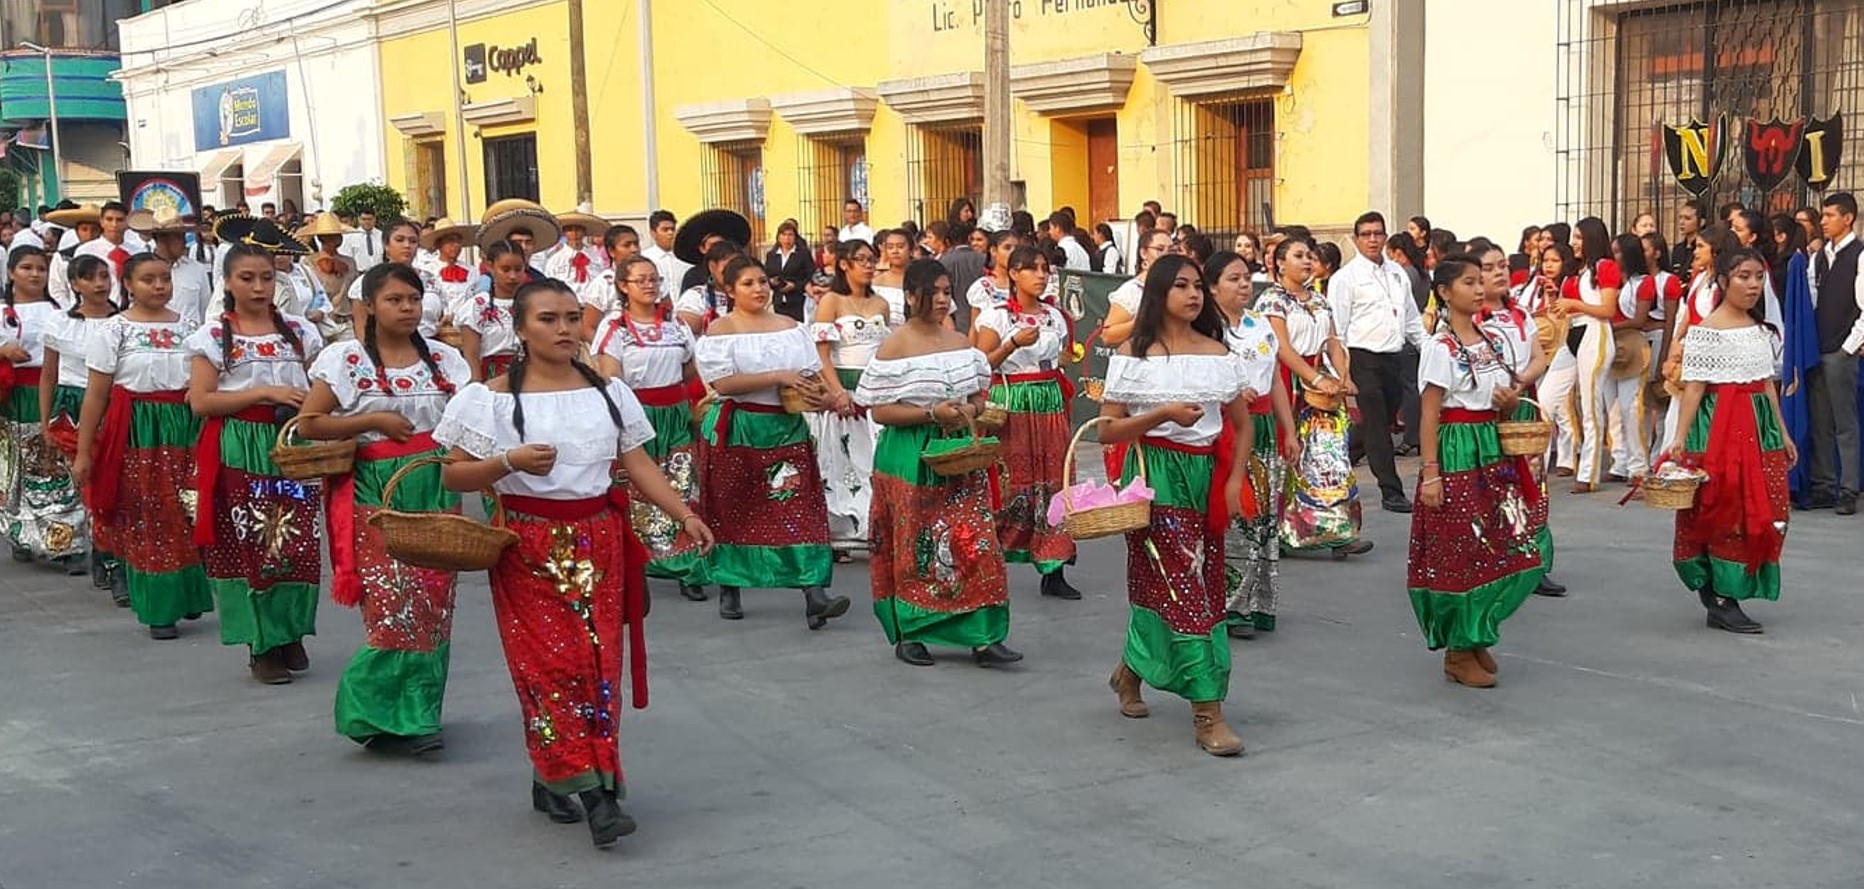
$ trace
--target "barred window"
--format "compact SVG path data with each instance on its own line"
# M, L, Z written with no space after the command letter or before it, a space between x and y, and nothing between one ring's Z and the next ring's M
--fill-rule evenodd
M813 245L825 227L841 225L843 203L850 198L860 201L864 208L869 208L865 138L858 133L830 136L798 136L797 154L800 161L798 169L799 224L807 241Z
M909 212L912 218L923 223L944 218L951 203L959 198L981 201L983 175L981 124L932 127L915 126L908 139L907 173Z
M706 206L732 210L746 217L752 228L752 244L740 245L755 253L761 251L765 240L765 193L761 143L731 143L706 146L702 154L701 172Z
M1177 100L1174 118L1174 168L1179 218L1189 222L1221 244L1243 230L1259 232L1267 228L1273 216L1274 166L1276 143L1274 108L1272 99L1239 97L1216 100Z

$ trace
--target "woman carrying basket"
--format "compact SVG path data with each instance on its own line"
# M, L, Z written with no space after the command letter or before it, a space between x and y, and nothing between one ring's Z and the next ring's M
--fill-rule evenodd
M1123 716L1140 719L1150 713L1140 693L1140 681L1191 701L1196 744L1210 755L1231 756L1242 753L1244 745L1223 719L1222 703L1228 693L1231 661L1225 629L1226 605L1224 535L1231 515L1244 515L1245 475L1253 438L1231 435L1227 454L1219 444L1225 424L1249 428L1249 406L1260 394L1246 385L1244 362L1225 345L1223 313L1206 295L1199 267L1186 258L1171 254L1152 263L1131 337L1110 360L1101 416L1103 443L1135 443L1128 450L1121 485L1143 476L1155 492L1148 527L1126 533L1129 620L1123 656L1110 681Z
M1464 254L1441 260L1433 271L1433 287L1445 321L1422 345L1420 363L1422 473L1412 522L1408 570L1409 598L1429 649L1447 649L1442 670L1447 679L1469 687L1492 688L1498 667L1487 649L1498 641L1499 626L1534 591L1543 573L1543 555L1536 543L1536 520L1544 494L1533 478L1529 458L1503 455L1496 420L1514 413L1520 396L1503 336L1483 330L1476 319L1484 298L1482 271L1476 258Z
M997 540L989 472L980 469L953 476L934 471L923 458L952 439L966 440L983 405L990 374L987 362L964 335L945 326L952 307L949 276L937 260L917 260L905 270L906 324L882 344L862 377L855 398L881 426L874 458L871 572L875 612L899 660L917 666L933 665L927 644L968 648L979 666L1001 666L1021 661L1022 655L1004 645L1010 622L1004 558Z
M66 497L73 504L65 521L72 530L74 551L88 551L93 587L111 590L113 602L120 608L131 605L118 560L102 552L96 540L94 524L82 502L75 478L69 476L69 461L76 456L78 431L89 374L85 359L93 330L122 309L116 303L115 285L106 259L87 255L74 258L68 266L68 278L75 300L71 308L56 315L45 333L45 366L38 395L49 446L56 446L60 452L56 459L68 468L62 484L71 492Z
M327 512L333 579L332 599L342 607L360 607L366 638L343 673L336 692L336 732L376 751L421 755L442 749L441 715L448 672L455 589L455 573L402 564L388 555L381 532L367 520L386 506L409 512L458 512L459 496L443 488L438 464L417 466L396 483L394 503L384 503L383 493L391 478L411 463L444 452L432 436L450 398L470 379L470 367L456 349L421 336L424 278L410 265L386 262L363 275L358 305L363 321L362 337L326 347L308 372L312 383L297 432L309 439L357 439L352 472L329 480Z
M876 251L864 241L852 240L838 243L832 290L819 301L811 329L821 363L834 371L822 377L831 399L839 399L857 390L863 372L891 328L892 305L874 289ZM850 401L846 412L828 411L810 414L808 419L814 439L830 517L831 536L839 548L837 558L846 561L846 548L867 543L877 429L873 421ZM898 251L903 264L904 249Z
M1685 586L1698 592L1710 627L1740 634L1760 634L1763 626L1742 612L1740 601L1754 599L1777 601L1780 593L1780 557L1788 521L1789 498L1785 474L1799 459L1794 443L1784 432L1777 385L1781 346L1778 332L1764 323L1761 305L1768 272L1760 257L1750 250L1735 250L1718 260L1719 305L1689 328L1682 345L1679 439L1665 454L1670 461L1705 470L1708 477L1697 492L1694 507L1677 513L1674 543L1674 568Z
M512 312L523 348L505 376L467 386L450 402L433 438L450 451L442 482L451 491L496 490L516 540L489 573L495 616L523 716L526 745L534 767L532 807L559 824L587 819L594 845L604 848L635 829L619 805L625 786L619 762L618 739L624 647L628 656L634 707L647 706L643 626L646 614L645 550L630 531L627 489L611 485L616 461L639 493L677 519L683 530L709 549L712 533L663 477L643 447L655 431L627 386L580 362L582 305L567 284L548 279L523 286L516 294ZM581 810L568 795L579 794Z

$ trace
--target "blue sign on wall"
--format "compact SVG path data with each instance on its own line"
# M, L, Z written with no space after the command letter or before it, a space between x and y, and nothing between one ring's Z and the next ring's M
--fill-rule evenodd
M209 151L256 142L288 138L290 134L290 122L287 79L284 72L277 71L196 89L191 94L196 151Z

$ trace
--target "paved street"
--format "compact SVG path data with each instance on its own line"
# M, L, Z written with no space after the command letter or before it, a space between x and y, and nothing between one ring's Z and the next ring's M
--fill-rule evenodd
M989 673L952 654L931 670L895 662L871 615L863 565L838 572L836 589L857 599L850 617L810 634L794 592L746 594L747 620L733 625L659 587L650 626L653 708L623 715L623 760L640 832L607 854L591 849L584 826L553 826L528 809L528 768L481 574L463 585L447 711L448 750L435 763L380 759L331 733L334 681L360 637L356 615L325 603L311 674L282 689L254 685L239 651L219 647L213 619L187 626L182 642L153 643L84 581L0 565L0 884L9 889L61 887L867 887L871 886L1164 887L1856 887L1864 871L1863 611L1854 559L1864 520L1800 515L1786 550L1786 600L1749 609L1769 630L1757 639L1712 632L1668 568L1669 517L1638 505L1614 509L1615 493L1554 503L1567 601L1534 599L1504 629L1501 688L1484 692L1449 686L1420 642L1402 589L1407 521L1370 508L1366 524L1378 551L1352 563L1285 561L1281 632L1238 644L1229 714L1250 748L1240 760L1215 760L1194 748L1187 705L1154 693L1152 719L1121 720L1105 684L1124 632L1123 549L1116 539L1086 546L1075 580L1089 595L1080 603L1041 600L1028 568L1013 574L1013 645L1029 655L1022 669Z

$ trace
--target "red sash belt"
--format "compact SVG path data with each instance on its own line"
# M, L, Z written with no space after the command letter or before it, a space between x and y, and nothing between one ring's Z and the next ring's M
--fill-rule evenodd
M13 369L13 385L21 387L38 387L42 377L42 367L21 367Z
M221 468L221 434L228 419L271 425L277 420L277 408L269 403L248 407L228 416L209 417L204 420L195 451L196 467L197 517L193 537L195 545L210 546L216 542L214 497Z
M329 479L326 488L325 516L332 567L332 602L345 607L355 607L361 602L362 590L354 545L355 523L355 480L353 472ZM361 463L412 456L438 450L439 446L429 431L412 435L405 443L386 440L358 447L354 462Z
M1440 415L1440 423L1461 423L1474 424L1496 422L1499 414L1494 410L1478 410L1454 407L1442 408Z
M483 356L481 360L481 367L483 380L489 380L496 376L505 374L515 359L515 354L493 355Z
M1779 558L1783 545L1783 534L1774 524L1759 434L1750 396L1766 392L1765 382L1710 385L1709 390L1717 395L1709 439L1711 443L1702 457L1702 468L1709 473L1710 483L1702 487L1696 507L1696 521L1709 529L1711 534L1739 527L1744 539L1743 559L1748 573L1756 573L1764 563Z
M1214 457L1215 464L1207 498L1206 531L1213 534L1222 534L1227 530L1230 518L1225 492L1230 476L1238 471L1234 463L1234 451L1237 431L1226 421L1217 441L1207 445L1190 445L1159 437L1147 436L1142 440L1146 446L1190 455ZM1242 517L1253 519L1257 514L1253 488L1248 472L1240 472L1243 486L1241 498Z
M110 391L108 405L93 446L91 481L86 492L86 505L95 513L106 515L118 504L123 466L127 455L134 403L184 404L187 390L134 392L121 386L113 386ZM206 514L211 515L210 503Z
M1513 462L1524 500L1530 509L1537 509L1544 493L1540 484L1535 481L1531 460L1528 456L1503 457L1504 462ZM1452 407L1446 407L1440 411L1440 422L1446 424L1480 424L1497 422L1500 416L1496 410L1480 410Z
M721 445L725 444L731 428L734 414L738 411L763 414L783 414L788 412L780 406L738 401L722 397L719 401L719 409L717 429L718 439Z
M616 512L624 529L622 602L624 624L628 629L628 656L632 698L635 709L643 709L648 705L647 662L644 637L644 624L647 611L647 593L645 569L649 555L632 525L630 497L626 488L618 485L610 488L606 496L574 500L555 500L519 495L503 495L503 502L507 509L557 522L571 522L585 520L611 509Z
M696 377L684 382L687 396L690 401L696 403L704 399L707 394L706 383L701 379Z
M1064 414L1067 412L1075 396L1074 383L1060 370L1051 370L1025 373L1009 374L1002 377L1009 383L1035 383L1053 381L1060 387L1064 399L1063 410Z
M635 389L633 393L642 405L655 407L675 407L688 402L689 391L687 384L682 383L658 387Z

